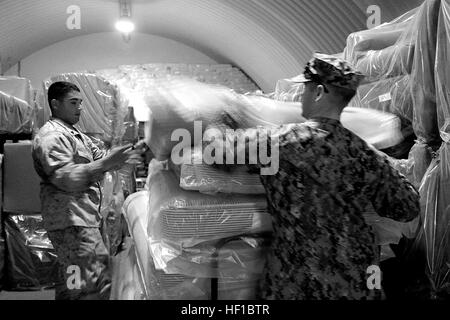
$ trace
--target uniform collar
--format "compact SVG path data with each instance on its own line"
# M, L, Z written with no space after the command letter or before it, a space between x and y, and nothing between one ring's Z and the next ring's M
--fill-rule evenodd
M52 117L51 120L61 126L68 131L73 135L76 136L81 136L81 133L74 127L73 126L68 124L64 121L58 118L56 118Z

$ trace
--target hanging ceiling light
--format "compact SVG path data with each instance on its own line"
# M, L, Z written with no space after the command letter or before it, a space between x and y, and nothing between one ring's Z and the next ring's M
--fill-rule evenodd
M119 0L120 15L120 19L115 23L115 28L123 34L124 38L126 41L130 39L130 33L134 31L135 27L134 23L131 19L131 6L128 0Z
M127 33L131 33L135 28L134 23L127 17L122 17L116 22L115 27L116 29L121 32L126 34Z

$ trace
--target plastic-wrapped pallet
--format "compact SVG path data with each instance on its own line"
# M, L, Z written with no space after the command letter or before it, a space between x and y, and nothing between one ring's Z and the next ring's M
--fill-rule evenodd
M31 84L30 80L21 77L11 76L3 77L3 75L0 79L0 91L6 94L14 97L23 101L29 105L31 105L33 101L33 97Z
M7 271L5 284L10 289L35 289L53 286L56 282L57 268L56 253L45 231L42 226L42 217L39 215L29 215L29 216L9 214L5 219L5 228L7 252Z
M436 39L436 60L429 72L434 74L435 84L435 99L437 106L437 128L443 143L435 156L423 179L420 189L424 223L422 231L421 244L426 251L427 263L426 270L432 281L433 295L446 298L450 297L450 200L448 191L450 178L450 170L449 166L450 156L450 131L449 127L450 113L450 99L448 93L450 89L450 79L448 62L450 58L450 3L446 1L440 1L439 11L436 28L432 28L427 32L437 32L432 34Z
M5 254L5 242L3 236L3 229L0 223L0 290L2 290L4 278ZM2 221L3 221L1 207L2 209L3 184L3 180L2 182L3 176L3 156L4 155L0 154L0 222Z
M0 91L0 134L20 134L22 133L29 134L32 132L33 124L33 119L34 115L33 108L25 101L13 96Z
M4 167L3 176L3 210L6 212L12 212L24 214L35 214L40 213L41 209L40 194L40 178L35 171L31 154L31 141L27 140L16 143L4 143L4 154L3 163Z
M409 28L416 13L418 8L409 11L390 22L384 23L374 28L353 33L348 36L345 50L344 50L343 55L346 59L353 62L358 55L359 52L365 52L369 50L380 50L391 46L397 43L398 40L406 29Z
M409 89L410 80L408 75L396 77L388 78L359 86L356 95L350 104L357 107L373 109L391 113L399 116L411 121L413 120L413 109L411 93Z
M420 189L422 209L422 216L423 226L417 242L420 248L419 252L425 252L427 264L424 266L429 277L432 283L432 293L433 297L449 298L450 293L450 199L448 191L450 187L450 145L446 142L439 151L438 157L433 160L425 175Z
M122 124L127 111L128 103L120 93L119 88L100 76L94 74L84 73L67 73L54 76L43 82L43 94L46 98L48 88L53 82L60 81L65 81L73 83L79 87L83 98L83 110L81 114L79 123L77 125L84 133L98 138L107 143L109 146L119 144L125 129ZM45 108L49 108L47 101Z
M439 142L439 133L437 129L436 100L436 92L434 72L436 58L437 36L437 23L441 0L430 0L424 2L421 6L390 22L369 30L350 35L347 41L347 47L344 51L346 59L353 63L359 70L365 74L367 82L382 81L390 81L389 78L397 76L408 76L406 82L401 84L404 88L404 100L408 101L410 96L412 108L404 110L400 100L395 107L409 118L411 114L408 110L412 110L412 119L415 134L430 145ZM381 98L387 100L387 94ZM370 46L376 49L370 51ZM381 49L385 44L390 45Z
M151 175L149 188L150 198L148 233L156 243L160 242L175 243L184 247L190 247L206 241L211 241L248 233L257 233L271 230L271 218L268 212L265 196L249 195L236 195L218 194L214 196L181 189L174 173L170 171L162 170Z
M151 299L210 299L212 278L218 279L217 290L219 299L251 299L255 297L256 285L261 276L262 268L264 264L265 244L266 240L254 238L250 235L216 239L211 241L203 241L192 247L187 247L178 245L174 246L169 244L158 244L153 241L152 233L149 237L144 227L148 220L148 212L143 211L148 201L148 191L142 191L130 196L125 203L124 210L131 234L136 245L137 259L145 279L147 296ZM160 261L165 262L165 267L161 268ZM191 226L191 231L195 232L196 226ZM175 247L178 247L178 252L173 255ZM220 221L216 223L216 228L220 228ZM185 224L184 229L189 227ZM150 242L146 241L150 238Z

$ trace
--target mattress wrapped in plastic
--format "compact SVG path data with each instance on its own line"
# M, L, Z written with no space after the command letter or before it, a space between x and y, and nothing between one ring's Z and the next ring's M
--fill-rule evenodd
M438 36L438 17L441 10L441 3L445 5L445 1L435 0L427 0L419 8L415 22L415 26L412 30L416 36L416 51L414 59L413 70L411 73L411 87L414 109L414 117L413 124L416 135L428 144L434 144L440 142L436 104L437 100L437 91L435 76L435 70L440 68L448 62L448 56L442 60L437 60L439 57L438 53L441 49L443 42L437 42ZM447 10L442 6L442 10Z
M57 258L56 253L45 231L42 226L42 217L39 215L16 215L10 214L4 219L7 251L7 261L6 286L11 290L36 289L53 286L57 280Z
M223 86L205 84L189 79L178 79L170 81L160 81L147 96L146 101L151 113L151 132L149 146L157 159L162 161L168 159L174 146L194 146L202 139L202 135L207 126L213 121L217 120L223 113L227 113L235 122L238 128L253 127L257 125L272 126L279 124L304 121L298 104L288 103L277 101L258 95L246 95L238 94ZM191 139L178 141L185 132Z
M436 66L437 38L438 17L441 4L441 0L430 0L424 2L421 6L386 25L374 28L367 32L373 37L377 32L382 36L386 28L391 28L395 34L403 30L395 43L385 48L374 50L362 50L363 45L352 44L351 35L345 52L345 58L354 64L358 70L366 75L366 81L371 82L385 80L392 77L409 75L409 80L405 89L407 98L410 94L412 104L413 126L416 135L428 143L436 143L439 139L439 133L437 129L436 98L436 90L434 72Z
M81 116L77 126L85 133L101 139L111 145L118 144L125 130L123 125L123 121L128 110L128 103L120 93L118 87L105 79L97 75L88 73L67 73L54 76L43 82L43 94L45 98L46 108L48 108L47 95L47 90L52 83L58 81L65 81L73 83L79 87L82 95L83 100Z
M448 62L450 58L450 5L448 1L442 1L441 8L439 15L437 34L437 40L436 63L435 71L436 91L437 117L437 123L440 133L441 139L445 142L449 142L450 140L450 67Z
M240 236L218 239L211 241L202 242L192 247L186 247L180 244L176 245L161 241L156 243L152 234L147 234L146 224L149 218L148 203L149 191L142 191L131 195L125 202L123 209L135 246L137 263L142 276L147 298L152 299L208 299L211 293L211 282L214 278L218 279L219 298L239 299L254 298L256 283L261 276L265 256L266 238ZM160 267L163 260L164 266Z
M205 241L211 241L243 234L271 231L271 217L268 212L267 203L264 196L250 195L236 195L218 194L214 196L181 189L174 173L170 171L163 170L153 174L150 180L149 190L150 196L149 208L150 216L148 224L148 233L154 241L167 241L186 247L190 247Z
M363 53L359 53L357 59L354 63L356 69L365 75L364 82L371 82L379 80L385 77L391 77L409 74L412 72L414 54L415 52L415 46L409 43L398 45L397 44L381 50L370 50Z
M0 91L0 134L19 134L23 133L28 134L32 133L33 125L33 119L34 115L33 108L25 101L13 96Z
M194 256L189 259L182 256L170 263L178 269L178 273L166 272L160 269L156 273L160 286L163 299L211 299L215 295L218 300L245 300L256 299L258 286L261 279L265 262L267 247L261 240L250 238L234 238L219 248L212 246L209 251L202 247L197 255L200 261L193 260ZM214 288L214 281L217 282ZM217 255L213 256L215 251Z
M387 78L371 83L360 85L355 96L351 102L351 105L357 107L373 109L391 113L412 121L413 119L413 107L411 93L409 89L410 83L410 76L406 75L407 76L402 76Z
M424 223L421 236L421 247L426 255L426 270L432 282L433 296L448 298L450 294L450 203L449 191L450 171L449 165L450 157L449 121L450 117L450 79L448 62L450 58L450 2L440 0L438 14L432 16L436 19L430 22L430 29L423 31L436 39L436 45L432 48L428 48L430 54L435 52L435 60L429 61L434 63L425 71L433 75L435 87L435 96L431 97L433 92L429 92L430 98L434 98L437 106L437 119L435 126L438 131L443 142L425 174L420 188L422 208L422 216ZM437 11L432 8L433 14Z
M346 42L346 47L343 53L343 56L350 61L354 61L359 52L365 52L371 50L381 50L396 44L406 29L410 27L413 19L418 9L418 8L409 11L397 18L389 22L384 23L372 29L355 32L349 35Z
M25 78L13 76L0 76L0 91L6 94L14 97L30 105L32 104L33 100L33 96L31 84L30 80Z
M230 167L230 170L226 171L207 164L202 161L202 147L196 147L191 150L189 149L185 150L192 154L191 161L178 165L169 162L169 166L179 179L181 188L185 190L197 191L208 194L223 193L248 194L264 194L265 190L261 182L259 174L251 173L246 165L237 165Z

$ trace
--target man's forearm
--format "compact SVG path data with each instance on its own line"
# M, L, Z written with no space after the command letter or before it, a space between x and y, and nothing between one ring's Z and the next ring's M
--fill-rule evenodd
M100 181L103 177L104 173L112 169L106 157L86 164L75 164L67 165L56 170L51 178L51 182L60 189L70 192L75 192L84 190L94 183Z

